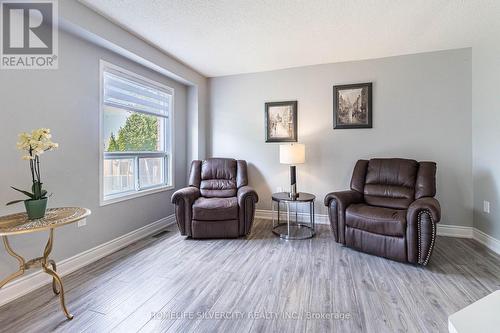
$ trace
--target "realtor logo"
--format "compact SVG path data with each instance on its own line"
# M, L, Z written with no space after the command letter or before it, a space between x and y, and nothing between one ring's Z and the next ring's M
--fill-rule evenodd
M57 0L33 0L29 1L21 0L0 0L1 40L1 55L0 69L57 69L58 65L58 59Z

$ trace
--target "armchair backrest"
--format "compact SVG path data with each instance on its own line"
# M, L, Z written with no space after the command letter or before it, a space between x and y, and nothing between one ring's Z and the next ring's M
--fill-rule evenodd
M434 162L418 162L414 160L394 158L382 159L360 160L356 163L351 181L351 189L363 193L365 202L370 205L399 209L407 209L412 202L422 197L434 197L436 189L435 181L436 165Z
M248 184L247 175L247 166L245 161L225 158L212 158L201 161L197 160L193 161L191 167L189 181L189 186L199 187L201 196L206 197L235 197L239 188Z

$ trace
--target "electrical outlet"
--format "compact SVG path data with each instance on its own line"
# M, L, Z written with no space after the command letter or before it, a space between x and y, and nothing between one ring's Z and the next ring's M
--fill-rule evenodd
M490 202L488 201L483 201L483 210L484 212L489 214L490 212Z
M86 226L87 222L86 224L86 219L81 219L83 220L78 221L77 225L79 229L80 228Z

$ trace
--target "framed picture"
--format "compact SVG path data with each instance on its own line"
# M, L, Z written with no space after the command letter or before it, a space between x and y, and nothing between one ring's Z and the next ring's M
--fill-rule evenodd
M265 103L265 110L266 142L297 142L297 101L285 101L283 102L273 102Z
M362 83L358 84L333 86L333 125L334 129L365 128L372 128L372 83Z

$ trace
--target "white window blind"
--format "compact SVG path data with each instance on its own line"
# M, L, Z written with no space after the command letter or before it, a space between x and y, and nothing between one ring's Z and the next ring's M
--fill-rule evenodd
M104 104L115 107L127 109L134 111L139 111L161 115L168 116L170 112L169 108L170 104L171 94L155 87L151 87L145 84L130 80L122 76L118 76L108 71L104 73Z

